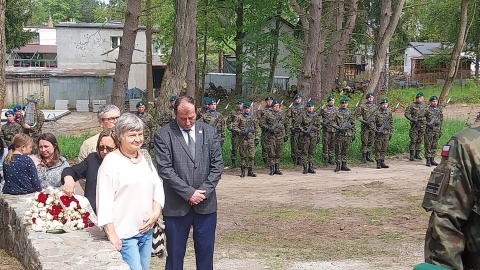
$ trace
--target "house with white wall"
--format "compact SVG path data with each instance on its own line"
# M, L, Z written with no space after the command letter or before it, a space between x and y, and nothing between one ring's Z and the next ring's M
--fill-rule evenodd
M414 66L417 61L415 60L421 60L430 55L437 54L440 49L441 51L442 43L438 42L409 42L407 48L405 49L404 60L404 71L405 75L410 76L412 75L412 70Z

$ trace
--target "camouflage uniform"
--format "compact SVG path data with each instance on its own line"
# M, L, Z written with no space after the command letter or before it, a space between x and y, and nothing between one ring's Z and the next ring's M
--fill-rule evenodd
M290 136L291 154L291 159L294 164L298 165L302 154L302 144L298 144L301 136L301 132L296 128L296 120L301 113L302 113L304 109L301 103L295 103L286 111L286 116L289 122L291 137Z
M424 140L425 128L425 117L426 105L422 102L414 102L409 105L405 111L404 115L410 122L410 147L409 145L410 153L410 160L413 161L415 157L415 159L421 159L420 155L420 149L423 138Z
M151 114L146 112L142 113L136 112L135 115L141 119L143 121L144 125L144 131L143 129L144 137L144 141L141 148L149 150L150 148L150 142L152 138L153 133L155 132L155 122Z
M168 108L159 114L159 119L158 128L160 128L169 123L175 119L175 114L172 106L171 108Z
M441 131L443 119L443 114L441 109L437 106L433 107L434 106L428 106L427 110L425 111L426 125L424 141L425 157L427 160L426 166L434 165L438 165L434 160L434 156L435 156L438 144L439 139L441 135Z
M217 133L218 140L219 140L221 145L223 146L223 144L225 136L225 119L223 115L219 112L217 111L213 112L209 111L205 113L201 117L200 121L204 122L212 126L216 129Z
M11 123L7 122L1 126L1 129L4 141L7 146L11 144L14 136L17 134L23 133L23 129L21 125L19 123L15 122Z
M437 265L451 269L480 269L480 192L480 177L478 169L480 165L480 123L475 123L470 127L465 128L452 137L442 150L442 158L440 163L431 174L426 188L422 206L427 211L432 212L428 225L425 240L425 261Z
M377 165L377 169L384 168L388 168L384 161L389 141L393 132L393 121L392 112L390 112L386 109L379 108L376 112L372 122L373 122L376 128L375 145L375 157Z
M313 167L314 155L319 134L321 124L320 123L320 115L314 111L308 112L306 108L299 116L296 122L297 126L296 129L300 131L301 135L300 139L302 147L302 154L301 158L303 169L303 174L310 173L315 173Z
M234 118L231 126L232 130L238 134L238 145L241 150L239 153L240 155L241 177L245 177L245 167L248 167L248 176L254 177L257 175L253 173L254 158L255 156L255 147L258 143L258 139L257 137L259 125L257 120L250 114L242 113Z
M373 162L370 156L371 149L374 142L376 130L375 128L375 124L373 120L378 109L376 105L370 102L368 102L356 108L356 117L361 123L361 145L362 161L364 162L368 161Z
M34 117L35 125L30 127L30 129L23 129L23 132L33 138L34 143L32 149L32 154L34 154L38 153L38 140L40 136L42 133L42 128L45 121L45 117L43 111L39 110L40 109L35 109ZM24 124L25 117L22 120L23 123L20 125Z
M261 151L262 157L265 167L268 163L267 161L268 157L268 151L266 147L266 139L267 131L261 125L261 139L260 137ZM258 114L257 114L259 122L262 122L264 117L267 112L271 111L272 108L270 106L266 105L262 110L260 110Z
M265 130L265 147L268 154L268 160L270 168L270 175L277 174L282 174L279 170L279 165L284 146L284 143L290 132L290 128L288 124L288 121L284 115L280 111L276 112L272 111L266 111L260 122L260 126Z
M336 129L330 125L335 122L337 110L335 106L324 105L319 111L319 113L322 118L322 153L325 165L326 163L334 164L333 158L335 151L335 139Z
M198 108L196 113L197 115L197 120L198 120L202 119L204 114L208 112L209 112L209 108L203 107L199 108Z
M229 131L230 129L231 133L231 152L232 168L235 168L235 163L237 155L237 153L239 149L239 142L240 138L238 132L233 130L233 123L235 122L236 118L237 117L243 114L243 109L238 110L236 109L230 112L230 114L226 121L226 125Z
M346 166L348 149L351 142L355 135L355 120L353 116L348 109L344 109L340 108L337 112L335 121L332 125L336 128L337 131L335 139L336 140L335 149L336 166L335 171L343 170L347 171L351 170Z

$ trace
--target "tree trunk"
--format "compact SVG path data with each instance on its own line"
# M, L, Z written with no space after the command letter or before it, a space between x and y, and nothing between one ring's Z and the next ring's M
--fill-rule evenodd
M280 20L281 16L281 4L279 1L279 6L277 7L277 11L275 23L275 26L271 33L273 36L273 43L271 47L270 56L270 65L269 78L268 82L267 89L268 92L272 92L274 85L274 80L276 68L278 63L279 45L279 41L281 24Z
M125 95L128 85L129 74L132 61L132 57L135 46L136 37L138 29L138 21L139 21L141 1L139 0L129 0L127 4L127 9L125 13L125 22L123 30L122 41L119 47L119 52L116 64L115 74L113 80L113 86L111 99L113 104L120 108L121 112L123 112L125 108Z
M243 0L239 0L235 9L236 15L236 21L235 52L235 70L236 74L235 87L235 93L240 94L242 93L243 83L243 64L241 59L243 52L243 39L245 34L243 30L244 9Z
M464 46L468 31L469 26L467 28L468 20L467 16L469 11L467 11L469 0L462 0L461 7L460 21L459 28L458 37L451 54L451 56L447 76L440 95L438 104L443 104L448 93L451 87L456 75L460 61L460 56Z
M188 45L191 25L191 19L196 15L190 14L189 6L189 2L197 2L194 0L175 0L174 34L172 50L163 79L159 95L157 99L157 106L159 111L165 110L169 105L167 101L170 95L179 95L186 75L188 60L185 54L185 49Z
M6 81L5 77L6 77L5 71L6 67L6 49L5 26L5 16L6 4L6 0L0 0L0 112L3 107L3 106L5 100L6 90Z
M208 31L208 4L208 0L205 0L204 12L204 16L205 20L204 23L203 44L203 51L202 72L202 84L198 91L199 93L197 96L197 100L201 100L204 95L205 88L205 84L207 69L207 51ZM219 63L221 62L220 60Z
M196 68L197 44L196 40L197 40L196 30L197 22L196 24L197 16L197 6L196 1L189 1L188 5L188 9L190 13L189 21L191 25L190 26L190 33L189 37L187 50L188 60L186 75L186 80L187 86L186 93L187 95L195 98L196 82ZM197 99L197 106L201 105L201 101Z
M390 41L394 33L402 12L405 0L398 0L397 6L390 17L384 16L385 21L382 21L381 24L387 24L383 35L379 35L377 39L378 49L375 56L373 70L370 76L370 81L366 91L363 93L362 100L365 98L366 93L374 92L377 87L382 71L385 71L385 64L387 59L387 55Z
M148 108L150 108L150 103L154 101L153 81L152 66L152 29L151 4L151 0L146 0L146 6L145 4L146 14L146 82L148 103Z

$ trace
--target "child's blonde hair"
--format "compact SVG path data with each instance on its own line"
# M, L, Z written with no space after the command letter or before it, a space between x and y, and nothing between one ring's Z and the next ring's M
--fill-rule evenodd
M8 148L8 153L6 157L5 158L4 163L8 164L11 162L13 154L14 151L21 148L22 146L26 146L30 144L33 144L33 139L29 136L25 134L21 133L16 135L13 138L12 143Z

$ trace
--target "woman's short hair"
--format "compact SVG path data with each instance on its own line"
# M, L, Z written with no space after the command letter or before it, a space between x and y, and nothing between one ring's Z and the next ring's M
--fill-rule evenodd
M39 156L42 160L43 163L48 167L54 166L59 160L61 155L56 137L51 133L44 133L39 136L37 143L38 147L41 140L45 140L51 143L54 148L54 151L51 162L45 163L45 162L39 151Z
M144 124L142 120L140 118L135 115L131 113L124 113L118 118L117 122L114 127L115 137L117 137L119 143L125 133L129 131L139 131L144 129Z
M117 110L119 113L120 115L120 109L116 106L112 104L106 104L108 105L104 105L100 107L99 108L97 114L98 120L102 120L103 116L105 113L113 110Z

